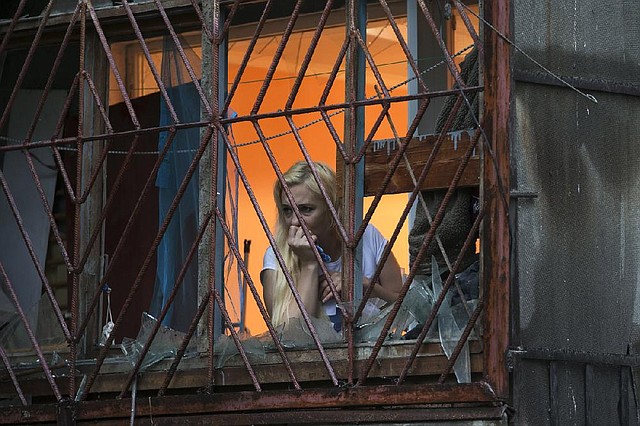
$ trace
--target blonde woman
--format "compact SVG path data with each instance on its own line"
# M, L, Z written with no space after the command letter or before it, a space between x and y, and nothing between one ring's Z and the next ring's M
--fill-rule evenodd
M278 212L275 238L277 246L292 276L308 315L320 318L328 315L337 331L341 329L341 316L336 310L336 304L328 283L322 276L322 271L280 182L276 181L274 188L274 196ZM341 274L342 243L327 205L307 163L302 161L294 165L283 175L303 219L311 233L314 242L326 255L325 264L339 293L342 289ZM265 303L274 325L286 324L290 318L301 317L301 313L276 259L273 249L269 247L265 253L260 277L263 285ZM363 245L362 268L364 277L363 282L366 290L380 260L386 241L377 229L370 225L365 230L362 240ZM379 282L373 289L372 296L388 302L395 301L402 285L401 270L395 257L391 253L382 269ZM335 173L325 164L315 162L314 167L332 203L338 210Z

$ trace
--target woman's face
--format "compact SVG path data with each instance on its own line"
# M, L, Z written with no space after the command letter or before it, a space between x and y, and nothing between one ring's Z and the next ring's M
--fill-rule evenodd
M310 190L304 183L290 187L290 189L296 204L307 226L312 234L316 235L317 241L320 245L330 236L332 231L330 214L324 199L319 195ZM300 226L298 218L295 214L284 191L281 196L284 218L288 226Z

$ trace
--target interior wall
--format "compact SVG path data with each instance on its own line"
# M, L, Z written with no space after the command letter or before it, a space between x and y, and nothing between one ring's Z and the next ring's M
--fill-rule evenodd
M37 268L32 258L5 194L0 194L0 233L2 241L0 245L0 260L22 307L34 328L37 323L42 284ZM50 226L48 217L36 187L25 154L20 151L12 151L5 154L2 172L7 182L22 222L23 229L29 239L39 268L43 270L48 245ZM9 145L20 143L24 138L32 124L37 106L43 94L42 90L19 90L12 107L8 127ZM66 90L52 90L48 95L31 140L46 140L54 133L61 109L66 97ZM47 148L39 148L30 151L35 170L39 179L48 205L52 205L56 181L58 175L51 150ZM21 326L15 331L10 347L29 347L30 343ZM13 306L5 305L14 313ZM0 317L4 317L7 312L0 312ZM7 341L3 341L3 345L7 346Z
M275 223L275 208L272 192L276 177L254 127L246 123L237 123L232 126L232 135L243 170L272 231ZM334 27L325 29L293 107L317 106L344 39L344 27ZM299 67L311 41L313 31L303 31L292 34L259 111L275 111L284 107L295 80ZM406 60L397 45L391 28L386 22L371 22L368 31L371 52L387 84L400 86L394 89L394 94L406 94ZM250 114L280 40L280 35L259 38L230 107L241 115ZM244 239L250 240L249 271L260 292L259 275L268 241L245 189L240 182L238 201L238 247L242 251ZM158 89L146 61L139 50L137 42L116 43L112 48L128 94L133 98ZM321 121L319 114L305 114L292 118L306 149L313 160L325 162L335 168L336 146L327 126ZM304 158L286 119L261 120L261 127L280 169L284 171L295 162ZM397 206L406 204L406 195L401 194L384 197L371 222L385 235L390 236L397 224L401 211ZM229 43L229 85L233 81L249 44L249 40L238 40ZM227 302L231 316L239 317L240 309L239 286L235 268L228 276L226 287ZM267 331L256 305L250 296L247 311L247 327L253 333ZM408 264L407 229L405 224L393 251L403 268ZM406 131L406 108L399 103L391 108L390 117L400 134ZM341 70L333 85L326 104L339 103L344 99L344 74ZM155 65L159 67L162 55L160 39L149 40ZM342 136L344 124L342 110L331 114L331 121L338 134ZM110 103L120 102L123 97L111 72ZM377 107L369 107L366 112L367 128L371 127L381 109ZM389 123L385 121L374 138L379 139L393 137ZM375 96L374 76L368 70L366 96ZM193 65L201 54L201 46L192 45L188 52ZM187 33L184 39L192 43L197 39ZM401 28L406 28L405 20L398 21ZM366 199L365 210L372 201ZM235 183L235 178L232 173L229 177Z
M243 123L233 124L234 141L239 145L238 152L243 169L249 180L272 231L276 220L276 210L272 193L276 176L270 165L268 158L253 126ZM294 108L317 105L344 38L344 28L336 27L325 30L313 57L312 63L294 104ZM300 63L306 52L312 33L294 33L285 52L259 111L275 111L283 108L293 85ZM384 77L385 82L391 86L406 81L406 58L398 47L390 27L382 23L369 23L368 36L376 42L370 46L371 52ZM279 42L279 36L259 41L231 107L241 115L249 114L256 97ZM312 159L325 162L335 168L336 154L336 145L326 125L320 121L320 114L305 114L293 118L302 140ZM268 245L267 239L246 193L241 188L239 203L239 240L252 239L249 266L252 277L261 290L259 279L263 255ZM284 171L295 162L303 159L303 155L285 119L261 120L261 130L267 138L280 169ZM396 225L407 198L404 194L385 196L371 221L385 236L390 237ZM249 41L230 43L229 73L230 79L234 77ZM247 325L252 333L263 332L266 328L255 303L250 299L247 309ZM407 227L405 223L393 251L401 266L406 269L408 262ZM399 104L391 108L391 117L400 134L406 131L406 106ZM340 72L331 90L327 104L340 103L344 98L344 74ZM380 108L368 108L365 113L366 121L365 129L371 128L379 112ZM344 124L343 114L339 113L331 116L331 121L338 134L342 136ZM389 125L384 122L374 139L394 137ZM375 95L375 80L369 70L367 77L366 97ZM397 95L406 94L406 86L402 85L392 92ZM366 199L364 207L366 211L372 199ZM233 292L236 286L230 285L229 289Z
M262 211L272 231L275 223L275 205L273 201L272 190L276 177L255 128L250 123L235 123L232 127L232 134L242 166ZM386 21L373 21L368 23L367 33L369 48L385 82L395 95L408 94L406 59L391 28ZM344 27L325 28L294 103L293 108L311 107L318 104L344 38ZM313 31L299 31L292 34L258 112L271 112L284 108L298 71L313 35ZM280 41L280 34L259 39L230 106L241 115L247 115L252 109ZM251 276L260 291L259 275L268 241L246 191L240 182L238 202L238 246L241 251L244 239L251 240L251 250L248 263ZM336 146L330 132L318 113L296 115L293 120L305 147L313 160L326 162L335 168ZM283 171L295 162L304 158L285 118L274 118L260 121L260 126L279 167ZM114 47L114 56L126 71L125 84L132 94L149 92L155 84L143 57L139 53L134 66L126 49L135 49L137 41ZM384 196L371 221L385 236L391 237L407 199L406 194ZM229 85L233 82L250 40L236 40L229 43ZM408 227L405 222L392 252L404 270L408 272ZM406 131L408 123L407 103L392 105L390 116L397 134L402 137ZM227 300L232 316L240 314L237 273L232 271L226 284ZM252 333L266 330L256 304L250 296L247 311L247 324ZM344 98L344 74L341 70L329 93L326 104L341 103ZM370 129L381 111L380 107L367 107L365 113L365 133ZM376 97L377 83L371 70L367 67L366 97ZM394 134L388 120L384 120L373 139L393 138ZM341 139L344 126L342 111L330 113L332 124ZM458 50L471 42L471 38L455 35L453 48ZM460 18L454 14L453 20L460 29L451 34L468 33ZM112 101L120 99L113 75L110 90ZM407 38L407 20L402 17L396 21ZM201 54L200 46L192 45L192 52L196 57ZM160 64L159 52L151 50L156 65ZM365 213L371 203L372 197L364 199ZM161 46L160 42L150 40L150 46ZM193 44L194 37L186 36Z

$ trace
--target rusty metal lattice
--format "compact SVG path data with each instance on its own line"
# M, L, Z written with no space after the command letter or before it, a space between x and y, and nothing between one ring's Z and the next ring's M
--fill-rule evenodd
M28 0L22 0L2 26L0 57L26 51L25 61L10 86L0 121L0 166L19 155L24 159L51 237L68 275L69 307L63 308L23 219L29 214L16 201L16 185L0 170L3 200L28 254L28 268L36 272L64 341L62 365L39 340L16 290L26 284L5 270L12 258L0 258L0 279L38 362L20 368L20 353L0 345L4 383L26 408L33 404L30 393L57 404L75 400L77 418L111 410L110 416L127 418L128 410L90 401L96 393L116 393L121 398L131 396L134 403L141 386L159 403L175 387L224 391L226 385L250 386L264 401L250 409L473 402L488 403L509 395L503 363L508 327L508 149L508 44L492 32L478 36L467 5L457 0L452 3L483 62L482 74L491 85L467 85L433 13L439 2L418 0L419 17L436 40L450 86L434 89L397 22L393 1L381 0L375 5L417 87L416 93L396 95L367 39L366 18L367 1L330 1L314 11L317 22L293 76L289 91L276 110L264 102L278 78L279 65L308 8L303 0L289 3L229 1L118 2L116 6L81 0L65 13L53 14L53 0L34 18L22 16ZM308 241L314 240L287 184L269 124L281 120L292 144L310 165L343 245L343 278L346 288L340 293L315 244L310 244L344 319L344 347L327 346L305 306L278 246L266 211L239 150L247 140L239 140L229 126L247 126L287 197ZM482 204L457 258L449 263L448 275L414 341L405 341L406 353L397 367L389 367L398 398L387 396L389 381L374 369L385 360L387 338L422 263L427 261L427 248L439 239L438 230L459 187L478 184L483 179ZM285 276L313 345L304 351L315 361L313 373L302 373L304 355L293 355L270 316L258 284L241 252L239 236L230 220L225 181L233 172ZM199 220L165 302L134 360L118 371L114 347L147 276L152 274L160 246L192 181L199 187ZM445 194L409 268L396 301L371 345L359 345L353 334L414 205L422 199L421 190L438 187ZM174 153L180 133L200 128L200 138L166 211L147 241L133 241L131 236L145 219L143 211L154 197L154 184L164 161ZM223 278L226 259L234 261L253 301L276 360L266 367L253 357L236 325ZM128 37L137 43L171 124L146 124L112 47L128 30ZM359 291L358 245L386 193L409 193L365 293ZM162 369L146 369L165 321L193 263L198 263L198 299L185 331ZM166 35L195 90L201 113L197 119L181 120L178 106L154 59L146 33ZM433 358L426 374L417 367L429 333L448 294L457 288L469 316L449 357ZM30 86L36 56L53 44L59 46L37 104L26 130L17 138L5 137L23 87ZM275 51L246 111L231 111L261 40L276 15L282 23ZM322 127L335 151L343 208L334 205L313 163L318 152L310 147L309 116ZM309 80L322 38L337 19L345 33L317 100L308 106L299 100ZM121 207L146 139L162 135L166 137L134 198L118 235L104 234ZM453 160L447 160L444 184L432 184L452 133L459 110L472 110L470 97L484 93L482 118L472 113L474 125ZM79 57L52 133L44 138L34 136L41 116L70 51ZM470 310L454 276L461 271L464 253L474 248L479 231L483 253L480 299ZM65 235L38 173L41 149L50 151L67 206ZM100 346L98 334L104 323L105 290L123 268L132 273L113 325ZM482 348L471 384L452 385L454 364L480 322L484 333L476 339ZM433 100L454 99L439 131L426 139L432 144L428 151L415 151L424 138L415 136ZM237 372L224 379L225 367L216 366L216 343L225 336L236 350L248 381ZM246 18L255 28L232 75L228 64L229 39ZM388 154L374 176L373 158L382 128L391 128L395 152ZM508 35L508 9L505 4L483 5L485 18ZM202 33L202 64L192 63L181 33L189 29ZM108 99L107 82L111 74L129 123L115 122ZM263 391L265 383L314 391L311 405L300 405L291 391ZM405 128L394 122L391 112L413 103L417 105ZM125 146L116 173L107 177L107 165L115 149ZM244 392L227 411L246 409L257 400ZM32 374L42 375L49 389L33 391ZM186 358L191 339L198 345L200 363ZM398 189L398 177L404 167L411 178L407 190ZM108 263L103 260L105 237L115 241ZM143 261L134 267L126 262L133 246ZM172 401L174 415L188 407L188 398ZM340 390L338 394L315 389L318 379ZM334 100L338 79L345 79L342 100ZM365 93L365 74L374 80L375 94ZM363 195L371 195L370 207L361 212ZM336 113L344 116L344 131L334 123ZM7 421L24 421L13 411ZM283 374L266 373L271 366ZM41 420L54 414L41 411ZM148 374L155 378L142 386Z

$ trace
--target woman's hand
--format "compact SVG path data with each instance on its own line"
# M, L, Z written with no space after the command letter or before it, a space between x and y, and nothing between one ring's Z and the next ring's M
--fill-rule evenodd
M334 299L334 295L328 282L326 277L322 276L320 283L320 299L323 304L330 300ZM336 288L339 297L342 297L341 293L342 285L342 277L340 271L330 273L331 278Z
M287 241L291 249L300 260L303 263L316 262L315 256L307 238L304 233L303 229L299 226L291 225L289 228L288 237ZM312 239L315 244L317 237L312 234Z
M322 303L325 303L330 300L334 299L334 295L326 278L322 277L320 284L320 295ZM331 277L335 286L339 296L342 297L341 291L342 289L342 275L340 271L330 273ZM363 294L366 292L370 284L370 279L363 275Z

